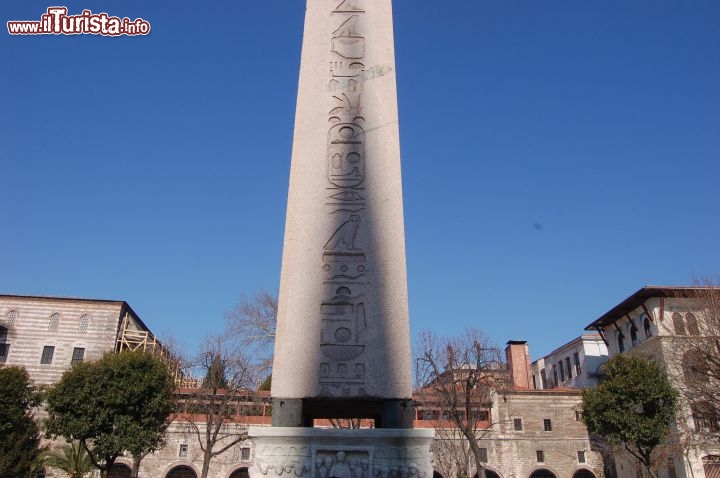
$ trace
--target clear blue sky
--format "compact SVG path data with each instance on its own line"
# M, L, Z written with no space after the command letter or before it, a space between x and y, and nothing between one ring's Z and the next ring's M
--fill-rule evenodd
M469 325L485 329L495 341L528 340L535 358L582 333L583 327L643 285L691 284L694 277L720 274L720 197L720 3L716 0L532 0L422 1L396 0L394 6L411 320L413 335L426 328L456 334ZM304 7L302 0L216 2L72 1L63 3L73 15L85 9L149 21L153 32L147 37L53 36L11 37L4 28L7 20L37 20L53 2L6 0L0 3L0 162L0 293L70 296L126 300L159 335L170 333L193 348L207 332L217 332L241 295L278 287Z

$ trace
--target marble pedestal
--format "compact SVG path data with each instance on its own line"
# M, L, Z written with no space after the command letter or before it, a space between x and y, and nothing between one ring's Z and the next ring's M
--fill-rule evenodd
M255 445L255 465L248 470L251 478L398 478L432 478L433 471L430 445L434 435L433 429L336 429L285 427L250 427L249 437Z

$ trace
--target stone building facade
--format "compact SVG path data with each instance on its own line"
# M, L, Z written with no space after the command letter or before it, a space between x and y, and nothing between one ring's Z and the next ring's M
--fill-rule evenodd
M99 359L105 352L139 348L161 350L156 338L129 305L123 301L11 295L0 295L0 363L25 367L35 384L45 385L57 382L63 374L74 362Z
M417 407L415 427L435 428L434 459L436 477L452 478L465 476L484 478L571 478L599 478L604 476L602 455L595 449L580 415L581 404L580 391L571 389L534 390L531 384L528 345L523 341L509 341L506 348L507 371L510 375L511 389L494 393L481 407L485 407L487 420L480 423L476 432L485 462L484 470L476 470L465 439L438 407L431 396L421 390L416 395Z
M96 360L105 352L141 348L162 352L162 347L150 330L125 301L9 295L0 295L0 357L5 364L25 366L36 384L53 384L76 360ZM483 440L487 450L487 477L515 478L570 477L602 477L602 469L598 456L592 451L584 425L577 420L576 411L579 404L579 393L572 390L532 390L528 348L526 342L508 342L507 357L509 369L513 371L515 386L513 392L495 400L488 410L491 429ZM147 478L192 478L200 475L202 464L202 451L195 434L183 423L176 421L169 426L166 446L142 459L139 477ZM255 464L254 444L247 439L212 460L209 476L220 478L245 478L249 467ZM270 409L263 406L260 416L242 416L233 425L239 434L249 425L270 425ZM119 458L111 473L110 478L126 478L130 476L132 456ZM437 423L428 419L420 397L415 397L420 404L416 412L415 428L434 427ZM437 472L447 478L453 478L461 471L476 471L471 469L438 471L444 456L436 452ZM390 478L403 478L403 470L390 470ZM47 469L47 478L62 477L56 470ZM438 432L436 441L456 439ZM291 477L292 473L276 470L275 475ZM195 423L202 432L204 426L201 420ZM517 419L522 423L521 429L516 429Z
M601 365L608 359L608 349L599 333L587 333L567 343L556 349L549 354L531 363L533 389L569 388L584 388L597 384Z
M687 372L685 367L687 355L698 342L710 338L709 347L717 346L716 339L720 337L719 310L708 310L707 294L715 293L711 287L659 287L649 286L640 289L587 326L585 330L594 330L601 334L608 347L610 358L620 353L639 354L652 358L665 367L671 380L678 390L683 390ZM670 452L665 465L659 471L660 478L720 478L720 421L716 419L709 420L699 416L688 404L681 393L680 405L673 431L676 451ZM623 454L616 454L614 458L617 478L634 478L641 475L636 463Z

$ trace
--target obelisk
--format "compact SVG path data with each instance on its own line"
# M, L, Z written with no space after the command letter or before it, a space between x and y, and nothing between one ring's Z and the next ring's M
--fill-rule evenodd
M274 426L311 426L314 418L374 418L377 428L412 428L410 354L404 232L391 0L308 0L306 12L289 188L272 384Z
M273 427L250 427L249 438L255 445L255 464L249 471L252 478L288 477L303 478L431 478L432 470L430 447L433 431L413 429L413 410L403 215L391 0L307 0L284 242L272 383ZM374 429L322 429L315 420L327 418L365 418L374 420Z

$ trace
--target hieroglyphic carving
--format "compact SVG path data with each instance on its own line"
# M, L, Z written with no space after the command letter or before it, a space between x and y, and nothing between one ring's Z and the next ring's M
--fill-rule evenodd
M367 277L366 253L363 248L363 229L366 225L366 161L364 121L362 114L362 102L366 49L366 39L363 33L364 0L334 0L329 8L333 26L328 41L330 66L327 90L330 96L329 125L327 141L326 172L327 181L326 212L336 226L323 245L323 284L334 285L330 296L320 304L321 326L321 349L324 359L319 369L321 396L365 396L367 364L362 358L366 348L367 317L365 312Z
M359 6L359 0L343 0L337 7L333 12L344 13L352 13L361 11L365 11Z
M342 123L331 127L329 132L328 145L327 172L327 178L332 185L344 188L358 187L365 179L365 162L364 139L365 133L361 127L352 123ZM343 109L345 107L339 107L335 110Z
M354 295L350 287L342 286L337 288L334 297L321 303L322 324L321 337L321 349L323 354L330 362L320 363L320 373L321 395L329 397L356 396L365 393L364 386L366 375L366 367L362 361L356 361L364 352L367 344L366 339L367 322L363 295Z

